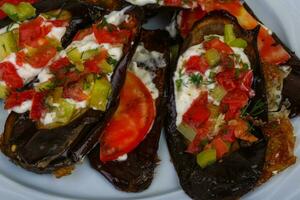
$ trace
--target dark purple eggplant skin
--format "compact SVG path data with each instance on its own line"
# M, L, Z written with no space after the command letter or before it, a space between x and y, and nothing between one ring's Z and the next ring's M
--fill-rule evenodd
M85 156L98 142L99 134L116 109L119 101L119 92L124 82L127 67L135 50L137 42L139 39L141 23L136 26L136 33L130 43L124 47L124 55L116 66L111 80L112 88L112 94L107 105L106 112L96 111L89 109L82 115L67 125L58 128L50 129L38 129L35 123L29 119L28 113L22 114L11 113L8 118L5 125L5 129L1 139L1 151L15 163L28 170L38 173L50 173L62 168L70 166L82 161ZM126 12L139 20L142 17L141 10L135 6ZM16 145L15 151L12 151L12 145Z
M92 167L99 172L118 189L127 192L141 192L149 187L153 179L155 167L156 167L159 160L157 154L158 146L165 113L165 102L166 98L164 94L166 86L165 79L168 71L169 61L168 41L169 36L167 32L158 30L152 31L143 31L141 37L141 41L144 44L145 48L151 51L156 51L164 53L167 64L166 68L157 68L152 70L156 75L154 82L159 91L159 96L156 100L156 105L157 115L153 124L152 128L145 138L138 147L128 154L127 160L122 162L112 161L105 163L101 162L99 158L100 152L100 146L98 145L89 155L89 160ZM145 67L145 69L150 70L147 66L140 66L138 67Z
M167 113L165 125L165 132L170 154L179 178L180 183L184 191L193 199L206 200L237 199L254 188L261 175L265 159L265 155L267 143L262 133L261 128L256 126L252 132L255 136L259 138L259 141L250 145L245 145L240 142L241 148L225 157L220 161L203 169L197 164L195 155L190 154L185 152L187 148L187 143L181 133L177 131L176 122L176 113L173 75L177 66L174 65L169 81L169 86L167 92L168 99L167 106ZM233 24L236 35L248 41L248 47L244 50L248 56L251 63L255 78L252 89L257 93L255 97L251 99L247 110L250 111L255 104L259 99L266 103L266 95L264 83L264 78L261 67L257 47L257 41L258 27L252 31L246 31L240 27L235 17L224 11L213 11L194 25L193 29L181 48L181 54L191 46L201 43L204 39L205 35L215 34L224 35L224 25L229 23ZM264 111L256 118L267 122L267 105L264 105Z
M300 113L300 60L298 56L291 49L285 45L275 33L272 33L273 38L275 39L276 43L282 45L284 49L288 52L291 58L287 61L287 63L282 64L283 66L288 65L286 66L291 66L292 70L288 77L286 79L285 77L282 93L282 105L288 106L289 111L290 109L290 117L293 118L299 115ZM243 2L245 3L243 4L246 9L254 18L262 23L247 4L247 3ZM289 105L285 103L288 99Z

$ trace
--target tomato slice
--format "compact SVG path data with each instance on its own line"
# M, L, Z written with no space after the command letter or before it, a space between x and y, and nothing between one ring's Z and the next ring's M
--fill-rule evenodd
M25 56L26 56L24 51L20 51L16 53L16 63L18 66L22 66L23 65L25 60Z
M10 109L16 106L17 106L21 105L24 101L32 99L34 95L34 90L26 90L28 91L18 92L12 92L8 97L5 102L5 109Z
M235 77L235 70L233 69L227 69L222 72L218 73L216 76L216 80L220 86L221 85L226 91L231 91L236 88L237 82L236 84Z
M219 137L218 137L214 139L213 138L212 145L216 150L217 154L217 159L219 159L223 157L223 155L229 152L229 148L225 142Z
M33 95L32 104L32 105L30 113L30 118L33 120L39 120L42 116L42 115L44 108L44 102L45 94L42 92L37 92Z
M185 10L181 11L181 17L180 32L183 37L186 37L189 33L193 26L195 22L203 18L206 14L206 12L201 9L203 8L199 7L193 10Z
M78 32L77 33L74 38L73 41L78 41L83 39L84 37L93 33L93 28L87 28L82 30L81 30Z
M206 72L209 67L209 65L204 56L191 56L188 61L187 61L185 65L185 69L187 73L200 72L203 74Z
M63 57L56 61L51 64L50 67L49 67L52 72L56 72L61 69L71 64L68 58L67 57Z
M211 49L215 49L221 53L224 54L232 54L234 53L231 47L226 44L217 38L214 38L214 39L204 42L204 48L207 50Z
M131 31L127 30L117 30L119 29L113 30L109 30L105 27L100 29L95 26L93 26L93 31L98 42L98 43L102 43L119 44L123 44L128 42L130 38L131 34Z
M131 72L127 72L127 75L125 83L120 95L120 102L118 108L116 112L113 116L107 127L106 127L100 140L100 160L103 162L111 161L116 159L120 156L130 152L137 147L140 143L146 136L151 128L153 123L155 119L156 113L155 103L152 97L150 92L139 78Z
M57 51L55 47L49 46L46 47L38 48L36 53L33 55L29 57L26 57L26 60L32 67L37 68L41 68L46 66L51 59L55 57Z
M78 83L76 83L72 85L65 88L64 87L63 96L65 98L70 98L76 101L83 101L87 99L88 97L88 95L84 93L83 89L82 84Z
M6 83L9 88L15 89L23 87L23 80L19 75L16 70L15 66L12 63L8 62L4 62L0 63L0 79L1 79Z

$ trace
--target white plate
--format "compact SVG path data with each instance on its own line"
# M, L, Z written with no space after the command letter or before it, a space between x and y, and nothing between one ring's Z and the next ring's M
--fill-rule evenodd
M116 190L98 173L89 167L87 162L77 166L75 172L70 176L60 179L56 179L52 176L48 175L37 175L22 169L9 162L7 158L0 153L0 189L1 199L10 200L60 200L73 199L95 200L103 199L107 200L126 199L154 199L158 200L167 199L189 199L179 187L177 176L170 161L164 137L161 138L159 153L161 160L160 165L156 168L154 180L150 188L144 192L135 194L125 193ZM250 6L264 23L275 31L283 41L300 56L300 40L299 36L300 30L300 0L247 0ZM280 200L284 199L293 200L300 199L300 167L297 163L261 187L250 193L243 198L245 200L256 200L260 199L269 200ZM0 132L2 132L7 113L1 108L0 109ZM300 135L300 118L292 121L299 137ZM298 141L295 154L300 157L300 151Z

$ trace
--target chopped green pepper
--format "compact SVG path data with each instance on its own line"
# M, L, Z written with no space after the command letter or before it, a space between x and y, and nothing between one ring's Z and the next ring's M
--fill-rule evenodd
M107 73L105 74L113 72L113 66L106 61L105 60L103 61L99 64L98 65L103 73Z
M209 149L205 150L201 152L197 155L197 162L200 167L203 168L207 167L207 166L212 164L216 162L217 158L217 154L215 149Z
M0 84L0 99L2 99L6 98L7 94L8 94L8 90L6 86L2 84Z
M36 91L40 92L44 91L49 90L55 87L55 85L53 81L49 80L48 81L38 84L35 88Z
M181 123L177 128L180 133L187 139L192 142L195 137L197 133L196 132L193 128L188 125L184 123Z
M17 51L17 42L15 38L14 33L11 31L8 32L0 34L0 61L4 59L7 56L12 53Z
M218 65L220 61L221 57L219 52L215 49L209 49L207 52L206 50L205 57L208 63L211 67L214 67Z
M236 38L234 31L233 26L232 24L226 24L225 27L224 33L224 37L225 43L229 44L231 42L235 40Z
M225 89L221 86L217 86L212 90L211 90L210 94L213 98L214 99L219 102L221 101L226 94L227 93Z
M30 18L35 16L36 14L36 10L30 3L26 2L22 2L17 5L15 5L8 3L4 3L1 8L2 11L8 15L8 17L15 21L23 21Z
M241 38L238 38L234 40L229 43L230 46L234 47L243 48L243 49L247 47L247 41Z
M104 111L106 110L106 106L108 102L108 98L110 94L111 90L111 84L107 79L103 78L96 80L93 86L93 88L91 92L91 95L89 103L90 107L91 107L94 109Z
M58 106L56 107L55 107L54 111L56 114L56 116L55 121L57 122L64 123L64 124L69 122L72 118L73 114L75 110L75 105L70 103L64 99L62 98L57 102Z

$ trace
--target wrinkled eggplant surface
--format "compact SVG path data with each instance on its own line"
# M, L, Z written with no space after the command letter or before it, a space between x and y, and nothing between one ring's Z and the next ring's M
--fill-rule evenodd
M119 92L123 84L125 78L127 66L133 56L139 36L139 29L140 25L138 22L137 30L132 42L130 42L124 48L124 54L114 70L111 81L112 87L112 92L107 105L105 112L97 111L90 109L73 121L64 126L52 129L38 129L35 122L29 119L28 113L22 114L11 113L8 118L5 125L5 129L1 139L1 149L4 154L9 157L12 161L26 169L39 173L49 173L65 167L71 166L83 160L84 156L98 143L99 134L116 109L118 104ZM133 7L126 12L139 20L142 15L139 8Z
M261 174L264 164L267 143L263 135L260 127L255 127L251 133L260 139L256 142L249 146L245 146L240 141L240 149L232 153L216 163L203 169L197 164L195 155L190 154L185 152L187 148L187 144L182 134L177 130L176 123L176 113L173 77L171 76L167 92L168 98L166 123L165 128L167 141L171 157L179 177L180 183L185 192L193 199L209 200L224 199L236 199L248 192L254 188ZM181 53L190 47L196 44L200 44L204 40L204 36L213 34L224 35L224 24L233 24L235 32L238 37L242 38L248 42L248 46L244 51L249 58L254 75L254 81L252 87L256 94L256 96L250 100L247 110L251 110L256 102L260 100L267 103L263 76L257 48L257 41L258 27L252 31L246 31L240 27L235 17L224 11L214 11L195 24L192 31L182 46ZM267 105L265 105L264 111L257 118L267 122ZM172 74L174 74L177 66L173 65Z
M148 188L153 180L154 170L159 160L157 154L158 146L165 113L165 99L164 92L166 85L165 79L168 69L168 65L164 68L157 68L153 69L155 74L154 84L155 84L159 91L159 96L156 100L156 105L157 115L150 131L145 138L136 149L129 153L126 161L118 162L120 161L111 161L106 163L102 163L99 158L100 152L100 146L95 147L89 155L89 160L92 167L98 171L118 189L129 192L139 192ZM151 51L156 51L164 53L167 64L169 55L167 48L168 32L156 30L154 31L143 31L140 42L144 44L145 48ZM148 70L146 66L138 65L138 67L142 67Z
M276 42L278 44L282 45L284 49L288 52L291 58L287 61L288 62L281 65L284 66L291 66L292 70L288 77L284 79L283 87L282 92L282 105L283 105L287 106L290 111L290 117L295 117L300 114L300 92L299 94L300 88L300 60L298 56L288 47L281 41L277 35L273 32L272 35ZM251 9L245 2L244 4L243 4L246 9L256 20L260 21L258 18ZM289 105L286 104L286 100L288 100L289 104Z

